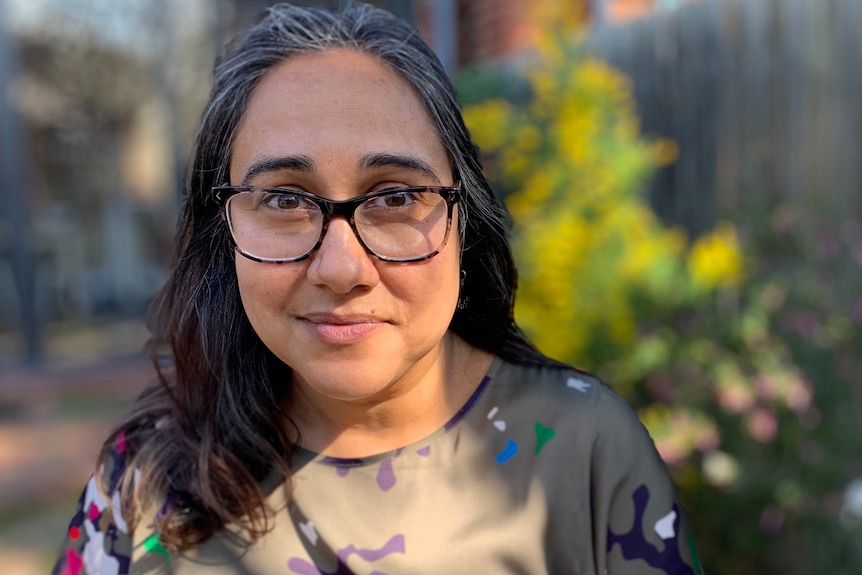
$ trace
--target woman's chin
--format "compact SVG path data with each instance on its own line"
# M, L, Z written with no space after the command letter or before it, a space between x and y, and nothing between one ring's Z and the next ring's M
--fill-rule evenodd
M384 400L387 393L392 387L393 378L388 378L379 373L373 375L358 369L345 369L329 376L319 373L310 379L302 378L302 388L308 400L314 401L319 399L328 402L337 402L347 404L379 403Z

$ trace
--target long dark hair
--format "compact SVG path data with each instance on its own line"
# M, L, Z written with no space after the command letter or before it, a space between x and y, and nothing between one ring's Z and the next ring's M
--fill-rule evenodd
M270 353L253 331L241 305L234 265L235 254L210 188L227 182L232 143L250 95L261 78L273 67L291 56L341 47L377 57L411 84L435 123L464 191L459 213L464 279L460 305L451 322L451 329L469 343L517 363L552 364L526 340L512 318L517 275L508 244L508 215L482 174L477 152L464 124L454 90L442 66L415 29L386 12L366 5L352 4L336 12L282 5L271 7L264 19L237 38L214 69L214 84L197 136L177 232L176 251L171 274L151 307L152 348L162 384L143 393L103 448L102 461L107 461L120 432L133 455L120 485L131 512L158 505L169 493L171 501L156 517L163 545L181 550L199 544L227 524L240 525L252 540L267 532L268 512L260 486L264 476L275 473L289 480L289 421L278 406L290 383L290 370ZM160 350L170 357L170 368L161 366ZM133 481L131 468L140 471L139 481Z

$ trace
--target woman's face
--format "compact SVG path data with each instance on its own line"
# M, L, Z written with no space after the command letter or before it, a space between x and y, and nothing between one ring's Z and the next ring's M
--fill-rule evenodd
M304 261L281 264L255 262L236 254L236 268L241 299L248 318L263 343L294 372L294 384L311 399L377 403L417 384L442 360L445 336L457 302L459 287L459 250L456 220L443 251L427 261L389 264L367 253L344 218L333 218L320 248ZM252 94L236 137L230 164L231 184L289 187L334 200L343 200L394 186L454 185L450 163L438 133L416 94L404 80L371 56L340 49L290 58L269 71Z

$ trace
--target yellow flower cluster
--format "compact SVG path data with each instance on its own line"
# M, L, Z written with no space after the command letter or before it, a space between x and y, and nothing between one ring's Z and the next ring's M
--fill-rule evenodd
M507 132L508 119L512 113L511 105L502 100L489 100L480 105L470 107L464 110L463 114L466 124L470 127L473 139L483 147L492 150L497 150L507 143L509 136Z
M697 286L703 289L708 289L716 287L737 287L743 279L743 260L734 228L725 222L717 226L713 231L697 239L691 249L687 259L687 266L693 281Z

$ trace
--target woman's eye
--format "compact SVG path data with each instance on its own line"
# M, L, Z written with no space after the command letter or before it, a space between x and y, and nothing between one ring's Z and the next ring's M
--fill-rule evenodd
M280 210L288 210L308 207L309 201L297 195L289 194L271 194L264 200L264 204L268 207Z
M282 195L278 195L275 201L277 206L282 209L287 209L294 208L298 207L299 203L297 196Z
M385 202L387 206L392 207L396 207L403 206L410 202L411 198L405 193L399 193L390 195L384 197Z
M372 199L369 203L373 206L391 208L406 207L412 205L417 199L417 192L396 192Z

